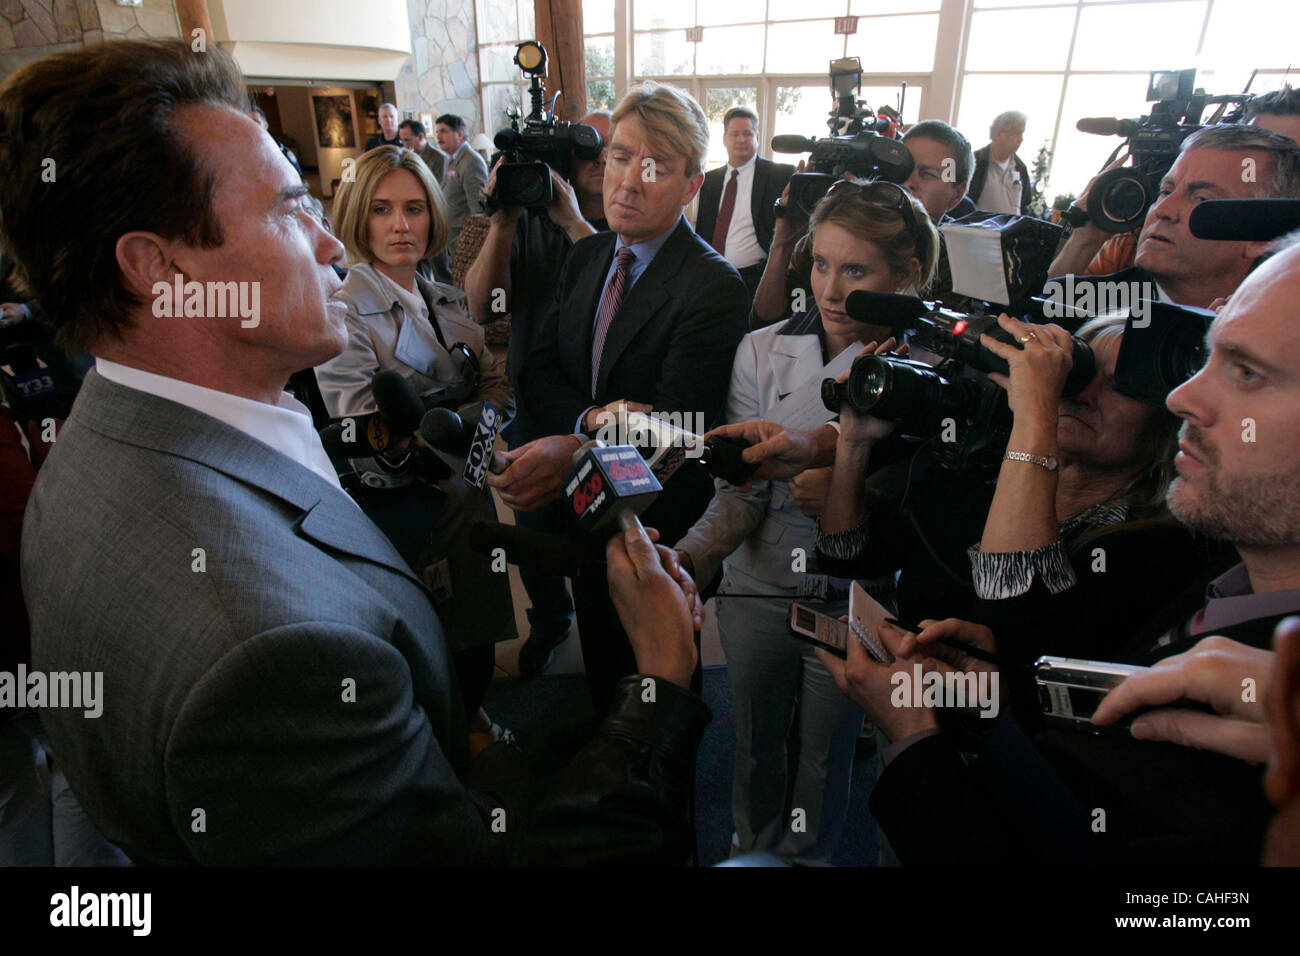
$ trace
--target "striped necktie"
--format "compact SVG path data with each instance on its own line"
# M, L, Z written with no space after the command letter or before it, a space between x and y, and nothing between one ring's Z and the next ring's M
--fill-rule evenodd
M618 252L616 268L605 288L598 310L593 338L591 370L591 396L595 398L603 350L609 329L614 318L621 306L635 255L630 249L624 248Z

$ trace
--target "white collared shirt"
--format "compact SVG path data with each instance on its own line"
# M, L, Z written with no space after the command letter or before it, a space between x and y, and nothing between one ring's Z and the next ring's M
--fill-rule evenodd
M272 405L160 375L97 357L95 371L111 382L181 404L218 420L252 437L320 476L342 491L336 472L313 426L309 410L287 393L281 391L278 405Z
M766 255L758 241L752 211L752 196L757 158L757 154L738 170L736 199L725 244L724 256L738 269L749 267L763 261ZM725 198L727 184L736 168L728 164L724 171L722 196ZM723 200L719 199L719 211Z

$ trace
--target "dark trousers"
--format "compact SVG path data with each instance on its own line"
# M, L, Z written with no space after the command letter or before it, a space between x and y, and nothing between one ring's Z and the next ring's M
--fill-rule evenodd
M608 715L612 703L615 687L622 678L638 672L635 655L609 595L606 576L603 567L583 573L573 579L574 594L585 672L594 710L598 720ZM698 662L690 682L690 689L697 694L702 694L702 670ZM700 635L696 632L695 641L698 656Z
M572 622L574 605L568 591L564 577L530 564L522 564L517 567L531 605L527 613L531 626L548 631L566 631ZM521 527L548 533L565 533L559 522L560 515L557 504L553 504L534 512L516 512L516 524Z

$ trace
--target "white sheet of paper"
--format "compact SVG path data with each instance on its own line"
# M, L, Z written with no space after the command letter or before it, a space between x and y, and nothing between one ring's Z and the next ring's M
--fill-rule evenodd
M862 343L854 343L845 349L816 376L788 395L770 410L765 419L790 429L811 430L825 424L836 416L825 407L821 399L821 381L826 378L834 378L850 367L862 347Z

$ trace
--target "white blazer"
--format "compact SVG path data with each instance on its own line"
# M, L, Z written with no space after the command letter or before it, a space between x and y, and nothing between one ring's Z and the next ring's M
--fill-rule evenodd
M748 492L717 478L715 494L704 514L674 547L689 554L701 585L709 581L725 558L727 570L736 569L778 588L795 589L807 574L792 570L794 548L802 548L810 566L815 554L815 522L800 511L785 480L753 481ZM734 361L726 412L727 423L764 418L781 399L820 374L824 366L818 334L782 334L786 321L747 334L741 342Z

